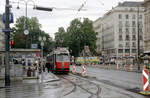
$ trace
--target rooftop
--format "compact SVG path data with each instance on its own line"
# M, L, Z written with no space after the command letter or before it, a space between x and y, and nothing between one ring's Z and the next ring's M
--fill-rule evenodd
M136 2L130 1L126 1L122 3L119 3L118 6L121 7L134 7L143 6L143 4L142 6L143 2Z

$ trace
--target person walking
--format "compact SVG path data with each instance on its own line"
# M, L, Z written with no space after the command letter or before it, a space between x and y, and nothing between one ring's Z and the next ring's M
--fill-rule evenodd
M45 67L47 68L47 71L49 74L50 70L50 62L46 61Z

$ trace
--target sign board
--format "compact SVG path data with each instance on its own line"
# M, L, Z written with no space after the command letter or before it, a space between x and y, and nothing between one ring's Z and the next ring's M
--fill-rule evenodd
M31 48L33 49L37 49L38 47L38 45L36 44L31 44Z

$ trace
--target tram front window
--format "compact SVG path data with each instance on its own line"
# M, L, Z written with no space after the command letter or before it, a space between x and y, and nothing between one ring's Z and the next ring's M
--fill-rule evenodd
M69 61L69 57L66 53L66 55L62 54L64 55L59 54L58 56L57 54L57 59L56 57L57 61L66 61L64 62Z

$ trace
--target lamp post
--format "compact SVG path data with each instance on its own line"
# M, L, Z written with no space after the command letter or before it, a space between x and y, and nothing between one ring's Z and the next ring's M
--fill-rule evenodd
M26 41L28 41L27 37L28 39L29 29L28 31L27 20L27 7L29 6L27 6L29 2L32 2L34 5L35 6L34 2L31 0L20 0L20 1L24 1L25 3L26 8L25 9L25 16L24 29L24 33L26 37L25 38L25 47L28 48L28 42ZM19 1L18 3L17 9L20 9L19 5Z
M43 51L44 41L46 41L46 37L44 35L43 37L41 36L40 35L39 40L41 43L41 59L42 57L41 63L42 61L41 66L41 81L43 84L43 57L44 59Z

